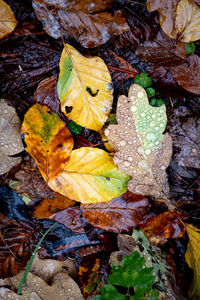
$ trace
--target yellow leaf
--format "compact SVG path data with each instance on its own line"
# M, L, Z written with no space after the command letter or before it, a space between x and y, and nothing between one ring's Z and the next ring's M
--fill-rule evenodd
M28 111L25 115L24 120L21 131L25 134L25 142L27 146L25 150L34 158L41 173L44 178L47 182L55 177L62 172L66 163L69 159L73 146L73 140L71 136L70 132L63 122L56 113L52 112L47 106L43 106L39 104L34 104Z
M78 51L66 43L61 56L60 65L60 71L57 88L58 90L58 95L61 102L61 109L67 116L78 124L82 126L96 131L100 130L106 121L108 115L109 115L112 105L112 91L111 76L105 64L101 58L97 57L88 58L81 55Z
M176 12L176 17L175 21L176 29L179 39L180 40L184 42L192 42L197 40L200 39L200 7L193 2L195 1L189 0L181 0L178 4Z
M83 147L76 150L73 150L69 161L65 166L64 171L59 175L48 183L52 189L70 198L83 203L87 203L106 202L126 192L127 188L127 182L131 177L118 170L109 154L101 149Z
M17 24L17 20L15 18L14 14L11 9L9 5L2 0L0 0L0 39L2 38L13 31L15 28Z
M189 237L189 242L187 247L187 251L185 255L185 258L190 268L192 268L194 273L194 276L192 284L190 288L189 295L188 294L189 299L196 299L196 300L200 299L200 229L197 228L191 225L186 225L187 232Z

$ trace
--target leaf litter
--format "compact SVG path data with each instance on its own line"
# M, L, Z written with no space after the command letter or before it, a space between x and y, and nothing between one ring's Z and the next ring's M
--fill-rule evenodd
M184 299L188 291L184 285L192 276L186 265L183 254L188 246L186 257L188 264L194 271L194 280L189 293L189 297L200 297L197 282L198 272L192 261L199 251L194 246L199 236L191 232L198 232L198 175L199 171L198 160L199 149L198 144L198 88L199 42L191 43L192 54L187 54L185 41L194 42L199 36L198 23L199 5L198 1L170 1L167 7L164 1L148 1L148 9L157 10L160 16L160 25L156 13L151 13L137 3L109 1L94 1L95 7L88 2L83 4L76 0L68 2L61 0L57 2L53 1L34 1L39 7L37 13L48 33L58 35L86 58L100 56L112 74L114 89L114 101L112 110L114 114L119 95L126 95L135 74L142 72L149 72L152 78L152 86L155 90L155 98L163 98L168 116L167 131L172 135L173 149L173 160L169 166L172 149L169 134L164 132L167 121L166 116L162 115L165 124L160 136L160 156L152 156L155 168L151 164L151 160L145 159L151 166L152 172L161 182L160 187L151 182L152 176L137 178L136 182L127 175L120 173L113 178L113 174L119 171L113 163L120 150L119 144L122 140L130 143L131 139L126 140L126 131L135 132L134 139L138 139L135 129L140 129L138 116L132 111L133 126L127 125L130 109L125 113L122 134L109 155L104 145L106 138L103 143L99 133L86 128L76 131L69 126L71 139L69 156L58 171L63 177L63 172L69 175L69 162L75 163L80 166L83 161L79 155L84 152L93 155L100 150L104 158L109 157L111 173L94 174L90 166L95 160L86 161L80 169L92 173L86 175L82 170L79 174L73 174L77 180L77 175L86 179L88 175L92 175L93 180L98 178L93 187L97 184L107 191L114 188L116 193L110 192L105 196L107 203L103 203L101 191L95 198L89 193L82 198L80 193L77 197L78 188L70 191L72 200L69 201L61 195L57 198L56 194L48 188L34 165L33 170L23 169L22 163L0 178L0 182L6 185L16 179L20 180L20 193L29 193L30 199L28 211L25 204L16 205L11 199L24 199L9 195L3 198L2 206L3 218L16 222L26 222L40 226L40 232L44 233L56 220L60 222L45 239L39 252L41 257L64 260L68 256L73 257L79 266L80 258L84 258L81 282L83 293L92 296L99 291L108 274L104 266L108 264L108 254L117 249L116 232L130 232L136 225L140 227L152 243L162 244L165 250L169 248L167 264L173 265L174 280L171 291L179 300L178 287L184 292L180 299ZM16 12L17 3L11 5L20 23L15 31L1 41L1 87L4 98L8 98L8 103L14 105L21 119L33 103L37 102L48 107L49 115L56 113L61 119L64 125L71 121L62 113L70 114L71 104L61 111L56 89L58 74L58 66L62 45L61 40L53 40L44 33L33 12L30 8L31 0ZM128 180L128 186L139 187L142 192L141 200L129 202L129 191L120 197L125 192ZM138 162L134 150L131 162L123 154L122 165L126 162L128 173L133 162ZM41 204L38 221L30 213ZM86 272L92 254L94 259L94 268L88 273ZM48 171L48 159L43 161L43 177ZM44 158L48 158L47 141L44 137ZM91 98L97 98L92 85L88 85ZM112 31L117 15L122 24ZM108 115L98 126L92 128L100 132ZM66 182L64 194L69 197L70 186ZM9 240L5 229L4 238L12 247L14 239ZM145 139L141 139L143 151L153 150L146 147ZM28 185L28 176L33 178L31 174L36 174L33 184ZM159 112L164 106L154 108L147 105L147 109ZM48 184L61 175L54 175L46 179ZM75 204L74 198L85 203L100 201L92 204ZM181 277L177 273L178 265L184 266ZM165 167L161 173L157 169L161 160ZM56 187L60 193L62 189L60 177ZM71 27L66 29L70 17L74 18ZM179 110L181 106L185 108L187 113L183 116ZM83 17L92 23L87 26L83 25ZM132 202L137 208L125 210ZM74 19L79 20L79 28L74 27ZM197 228L185 224L185 220L192 224L196 224ZM102 161L102 167L106 167L107 159ZM24 234L28 234L29 230L23 226ZM77 92L77 87L73 86L73 93ZM34 150L41 146L39 141ZM72 138L76 144L73 150ZM102 28L109 32L106 36ZM163 143L168 135L168 143ZM177 254L173 263L173 253ZM98 23L100 30L95 32ZM120 114L117 107L117 120ZM81 125L87 127L85 120ZM47 284L41 283L45 290ZM145 153L139 153L143 159ZM168 177L171 189L169 193ZM149 119L142 119L143 124ZM55 171L53 166L50 176ZM128 216L129 222L123 221ZM88 281L83 279L88 274ZM168 36L163 35L162 28ZM71 158L77 156L76 162ZM3 247L9 251L4 242ZM124 200L117 202L118 197ZM37 188L41 187L41 195ZM171 212L167 211L166 203ZM22 23L28 19L29 23Z

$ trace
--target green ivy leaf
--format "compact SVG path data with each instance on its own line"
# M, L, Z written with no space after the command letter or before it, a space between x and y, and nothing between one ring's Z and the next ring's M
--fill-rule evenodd
M72 121L70 121L67 125L68 129L78 135L81 134L82 130L82 126L78 125L76 122Z
M185 45L186 53L187 55L192 54L196 53L195 52L196 47L194 43L186 43Z
M150 87L146 88L146 93L147 91L148 98L151 98L155 96L155 89L154 89Z
M163 105L164 104L166 103L161 99L152 98L150 101L150 105L155 107L159 107Z
M149 87L152 83L152 81L148 74L146 73L141 73L139 76L139 74L135 76L134 81L134 83L136 83L140 85L144 88L145 88Z

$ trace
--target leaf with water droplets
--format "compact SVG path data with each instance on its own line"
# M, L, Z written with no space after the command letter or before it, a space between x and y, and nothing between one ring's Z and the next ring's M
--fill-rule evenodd
M120 96L118 100L117 111L117 125L111 125L106 129L105 134L110 142L115 147L117 151L114 157L114 161L119 169L132 177L128 184L128 189L134 193L159 197L167 201L168 187L167 176L165 171L170 162L172 151L172 141L170 135L167 133L163 135L167 121L165 104L160 107L152 107L149 103L147 95L144 89L140 85L134 84L130 88L128 98L125 96Z

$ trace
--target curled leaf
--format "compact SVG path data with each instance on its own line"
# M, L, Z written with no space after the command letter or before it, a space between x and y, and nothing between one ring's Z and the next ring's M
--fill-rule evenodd
M2 0L0 0L0 39L2 38L13 31L18 23L13 12L12 11L10 7L7 3Z
M72 151L69 161L66 165L62 173L49 182L49 186L54 190L70 198L83 203L87 203L106 202L126 192L127 186L127 182L130 177L118 170L109 154L101 149L84 147Z
M26 150L35 160L40 171L42 175L46 181L51 180L61 173L64 168L65 163L67 162L71 153L73 146L73 140L69 131L61 120L56 113L52 112L48 107L40 105L41 104L34 104L28 111L25 115L24 120L21 131L25 134L25 141L27 145Z
M163 135L167 121L165 104L159 107L154 107L150 106L145 90L140 86L136 84L130 86L128 98L124 96L119 96L117 107L117 125L109 125L105 132L108 139L114 146L118 150L114 157L114 162L118 165L119 169L132 177L128 184L128 189L134 193L166 198L168 191L167 175L165 171L170 161L172 153L172 140L168 133Z
M68 117L78 124L84 127L98 131L102 128L110 112L112 105L112 91L111 76L105 64L101 58L95 57L88 58L81 55L76 49L66 43L61 56L60 65L60 72L58 82L58 95L61 102L61 109Z

